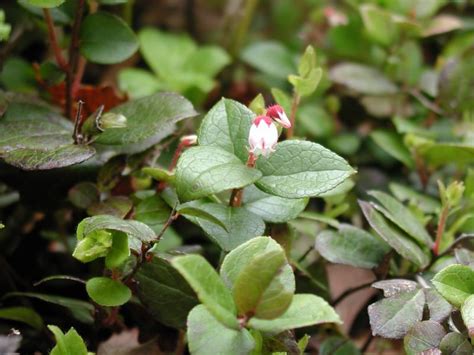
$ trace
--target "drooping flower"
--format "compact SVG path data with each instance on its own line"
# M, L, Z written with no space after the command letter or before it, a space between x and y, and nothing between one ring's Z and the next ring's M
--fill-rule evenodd
M260 154L266 156L270 153L273 152L278 140L278 131L272 120L269 116L261 115L255 118L251 126L249 134L249 138L250 152L256 155Z
M285 128L289 128L291 127L291 123L286 114L284 110L280 105L276 104L276 105L269 106L266 111L266 115L273 119L277 122L283 127Z

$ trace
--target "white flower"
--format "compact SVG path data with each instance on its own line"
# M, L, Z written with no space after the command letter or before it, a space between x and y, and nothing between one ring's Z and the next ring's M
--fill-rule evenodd
M267 108L266 115L273 119L281 125L281 126L285 128L289 128L291 127L291 123L282 107L279 105L272 105Z
M256 117L253 122L249 134L249 138L250 152L256 155L262 154L262 155L266 156L272 152L273 152L278 140L278 131L276 127L273 123L271 118L267 116L262 115Z

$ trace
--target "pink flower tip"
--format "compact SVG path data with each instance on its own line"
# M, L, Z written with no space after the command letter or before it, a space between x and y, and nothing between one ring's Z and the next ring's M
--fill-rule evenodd
M289 128L291 127L291 123L281 105L275 104L276 105L269 106L266 111L267 116L271 117L273 119L285 128Z

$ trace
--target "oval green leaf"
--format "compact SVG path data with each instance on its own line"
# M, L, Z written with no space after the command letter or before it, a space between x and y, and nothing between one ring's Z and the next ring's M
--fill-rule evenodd
M120 282L106 277L96 277L89 280L86 284L86 290L90 298L99 305L113 307L122 305L129 301L132 295L131 290L126 286Z
M320 145L308 141L288 140L277 144L275 151L268 157L259 157L257 164L257 168L261 171L263 175L261 179L257 181L256 185L265 192L285 198L292 198L315 197L333 189L344 181L355 172L347 162L341 157Z
M81 26L80 39L80 46L81 54L89 60L96 63L105 64L111 64L121 62L128 58L136 52L138 48L138 41L135 35L128 25L120 18L107 12L97 12L86 17Z
M235 304L229 291L226 287L213 267L200 255L187 255L174 258L171 262L172 264L186 280L197 294L199 299L206 307L209 311L219 322L228 327L234 329L240 329L236 315L237 313Z
M176 186L179 197L184 201L193 200L227 190L246 186L258 180L261 176L260 171L246 166L234 155L226 151L216 147L206 146L202 146L189 149L183 153L177 165L176 172Z
M466 265L455 264L447 267L438 272L432 280L433 284L438 291L445 299L459 309L467 298L474 294L474 270Z

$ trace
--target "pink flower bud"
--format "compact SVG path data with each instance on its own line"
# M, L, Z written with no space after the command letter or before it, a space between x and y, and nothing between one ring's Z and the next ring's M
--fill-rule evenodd
M267 116L271 117L273 119L285 128L289 128L291 127L291 123L286 114L281 106L276 104L268 107L266 112Z
M277 143L278 139L278 131L276 127L273 123L271 118L264 115L260 115L255 118L251 126L249 134L249 139L250 151L256 155L261 154L265 156L274 151L274 148Z

